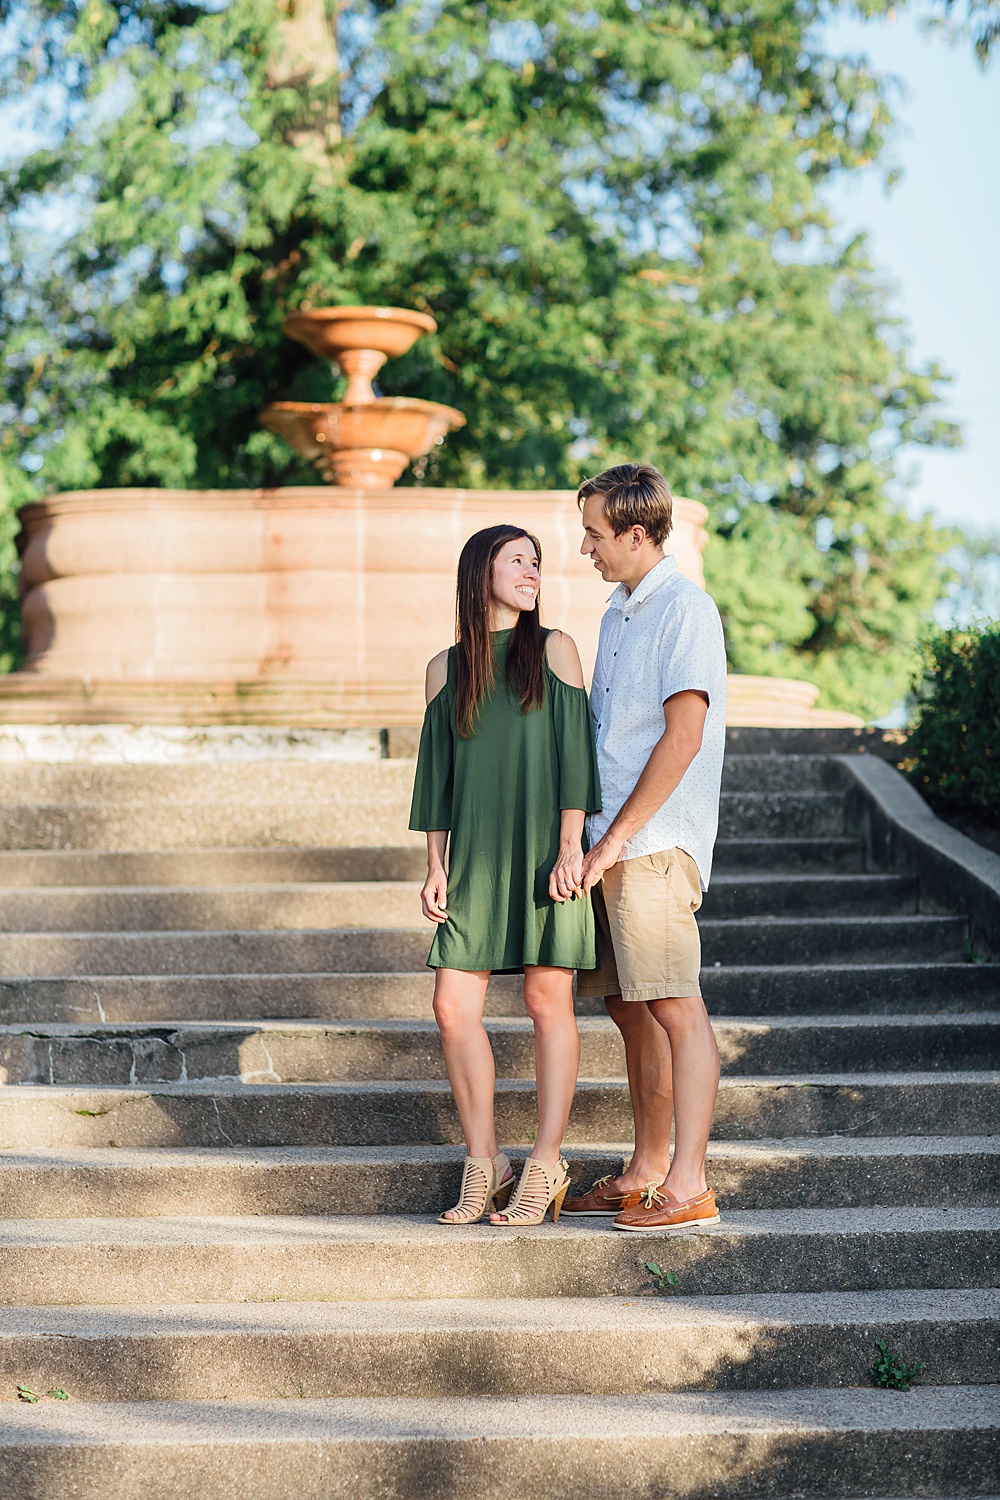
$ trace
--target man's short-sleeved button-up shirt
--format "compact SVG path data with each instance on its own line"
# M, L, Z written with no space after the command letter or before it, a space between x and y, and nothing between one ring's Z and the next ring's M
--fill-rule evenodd
M621 583L611 596L602 622L591 699L601 783L602 811L587 819L590 845L602 837L632 791L664 729L663 702L680 691L695 690L708 695L708 709L701 748L672 795L625 846L626 859L674 848L684 849L696 861L704 890L708 885L717 830L725 737L726 658L722 625L717 607L709 595L679 572L674 559L668 555L650 570L630 595Z

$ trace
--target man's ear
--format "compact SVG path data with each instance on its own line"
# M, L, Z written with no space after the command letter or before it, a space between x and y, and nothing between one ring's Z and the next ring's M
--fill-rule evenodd
M632 527L632 537L631 550L636 551L640 550L646 538L646 532L644 527L636 525Z

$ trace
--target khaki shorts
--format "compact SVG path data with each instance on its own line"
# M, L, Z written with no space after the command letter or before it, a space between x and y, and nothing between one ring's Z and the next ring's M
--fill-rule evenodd
M703 900L697 863L686 851L675 848L621 861L608 870L592 893L597 941L598 969L577 972L577 993L582 997L621 995L627 1002L700 996L701 943L695 915Z

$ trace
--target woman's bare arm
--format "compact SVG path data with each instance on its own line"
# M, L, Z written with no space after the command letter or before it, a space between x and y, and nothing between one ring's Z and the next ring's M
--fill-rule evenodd
M564 632L553 629L545 642L545 658L553 673L568 685L579 688L584 688L584 678L579 653L573 638Z
M448 650L446 649L432 658L427 666L425 680L425 701L428 705L438 694L444 686L447 680Z
M447 878L444 861L448 837L448 830L435 830L426 832L428 873L421 892L421 903L424 917L439 925L446 921ZM431 659L427 666L425 680L425 700L428 705L440 693L447 679L448 651L444 650Z

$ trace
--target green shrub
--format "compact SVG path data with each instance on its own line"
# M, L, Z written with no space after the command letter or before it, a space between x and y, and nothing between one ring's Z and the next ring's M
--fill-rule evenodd
M907 746L906 771L928 801L942 812L973 813L1000 828L1000 620L963 629L938 630L923 641L922 666L913 690L914 727Z

